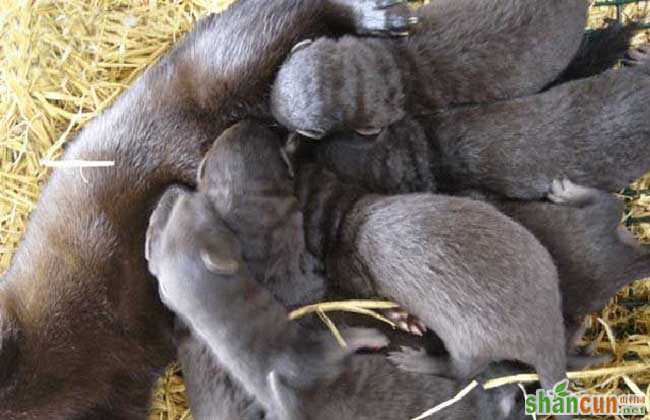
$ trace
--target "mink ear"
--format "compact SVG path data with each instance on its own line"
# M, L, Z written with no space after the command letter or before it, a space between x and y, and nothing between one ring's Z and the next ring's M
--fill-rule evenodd
M240 269L240 263L232 256L221 253L215 249L211 249L208 247L201 248L200 254L201 258L207 269L211 272L216 274L230 276L236 274Z
M21 335L18 323L14 316L7 307L0 307L0 382L4 381L9 378L16 366L16 360L19 354L20 340Z
M243 268L241 248L233 232L229 230L222 220L217 217L210 220L210 231L199 234L195 239L199 244L199 252L201 260L207 269L211 272L220 275L231 276L240 272Z
M186 187L179 185L172 185L164 192L157 205L150 217L149 224L146 234L145 245L145 257L147 261L151 262L151 249L152 243L166 224L170 214L178 198L185 194L189 194L190 192Z

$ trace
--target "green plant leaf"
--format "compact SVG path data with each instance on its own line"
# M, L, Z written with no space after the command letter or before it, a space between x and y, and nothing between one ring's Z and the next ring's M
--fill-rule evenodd
M569 381L565 380L555 385L553 392L556 397L566 397L570 395L568 391L567 392L568 382Z

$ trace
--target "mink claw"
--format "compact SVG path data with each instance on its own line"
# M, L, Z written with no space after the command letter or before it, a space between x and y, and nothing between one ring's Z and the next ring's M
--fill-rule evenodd
M407 19L409 20L407 20L410 25L415 25L419 24L420 20L421 19L417 16L412 16Z
M417 318L400 308L395 308L385 311L385 317L396 324L396 327L403 331L416 336L423 336L427 329L425 325Z
M357 34L367 34L375 36L390 36L397 37L410 35L409 30L411 27L419 23L419 19L412 14L412 11L408 4L408 0L357 0L354 8L357 12L356 19ZM354 1L352 0L345 0L348 2Z
M301 135L305 137L317 140L321 140L324 136L326 134L322 131L318 130L312 130L306 129L302 130L298 129L296 132Z
M410 326L409 327L409 331L412 335L419 336L423 336L424 334L424 332L418 327L420 326L412 325Z
M364 128L356 129L355 132L362 136L366 137L375 136L381 133L382 129L380 128L375 128L369 127L371 128Z
M423 322L416 318L413 318L411 328L411 333L418 336L423 336L425 332L426 334L427 328Z

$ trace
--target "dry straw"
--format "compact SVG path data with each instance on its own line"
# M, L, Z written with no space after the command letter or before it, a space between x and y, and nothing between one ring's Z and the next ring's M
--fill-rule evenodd
M0 0L0 272L6 268L50 170L43 162L59 158L66 144L85 123L111 104L114 99L128 87L141 71L155 61L190 28L195 20L209 12L224 9L230 0ZM610 341L604 328L593 318L585 342L604 352L613 352L615 360L607 367L624 368L645 363L650 357L650 282L638 282L622 292L599 316L611 329L614 341ZM171 368L160 382L153 399L152 419L189 419L183 384L177 369ZM638 392L647 389L650 379L649 371L626 370L624 376L608 371L597 377L576 379L576 390L620 393ZM650 219L650 175L633 185L641 194L630 193L630 206L625 218L634 222L631 229L642 239L650 242L650 224L636 222ZM604 17L615 17L612 7L593 11L592 26L600 25ZM650 7L645 4L626 6L625 14L632 18ZM641 35L639 41L647 40L647 35Z

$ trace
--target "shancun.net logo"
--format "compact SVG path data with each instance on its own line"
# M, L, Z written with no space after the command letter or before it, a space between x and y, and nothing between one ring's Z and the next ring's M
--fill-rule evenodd
M535 394L526 395L525 402L525 411L527 415L572 415L595 416L609 415L614 416L641 416L646 415L645 396L635 395L602 395L594 394L576 395L568 391L568 381L566 380L555 385L552 391L538 389Z

